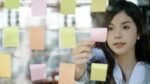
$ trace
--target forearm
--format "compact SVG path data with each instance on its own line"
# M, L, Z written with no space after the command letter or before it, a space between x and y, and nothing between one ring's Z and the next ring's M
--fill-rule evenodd
M88 84L89 79L87 77L87 73L85 72L80 79L75 81L75 84Z
M81 79L85 73L85 68L84 67L80 68L78 68L76 67L75 71L76 69L75 73L76 71L75 76L75 80L77 81Z

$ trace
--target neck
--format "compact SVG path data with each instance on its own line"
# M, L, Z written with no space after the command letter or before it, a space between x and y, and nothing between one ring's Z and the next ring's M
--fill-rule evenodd
M137 62L135 56L135 51L130 51L130 52L125 54L119 55L116 56L116 58L118 62L118 63L122 69L127 79L127 83L128 82L130 78L135 65Z
M119 65L123 68L129 69L130 67L134 67L134 65L135 65L137 61L136 62L135 54L128 54L126 55L120 55L116 57Z

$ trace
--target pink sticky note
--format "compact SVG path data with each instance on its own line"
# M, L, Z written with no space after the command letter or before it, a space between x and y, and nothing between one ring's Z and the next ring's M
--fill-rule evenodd
M31 64L30 66L31 80L33 81L37 80L41 80L46 79L46 64Z
M106 41L107 33L107 28L95 28L91 29L91 40L98 42L105 42Z
M47 14L46 9L47 7L46 0L31 0L32 2L31 3L32 15L35 16L46 16L46 12Z

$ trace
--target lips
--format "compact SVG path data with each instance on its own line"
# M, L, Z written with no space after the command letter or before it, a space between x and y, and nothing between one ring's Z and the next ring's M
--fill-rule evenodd
M113 44L114 46L118 48L122 48L126 43L122 42L117 42Z

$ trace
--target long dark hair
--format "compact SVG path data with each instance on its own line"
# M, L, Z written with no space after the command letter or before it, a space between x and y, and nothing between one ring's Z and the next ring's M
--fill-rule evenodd
M149 54L150 56L149 49L150 51L149 46L150 48L148 33L148 29L146 27L143 15L141 11L138 6L137 6L131 2L130 2L123 0L119 0L121 1L117 1L109 5L105 14L105 18L101 18L104 19L103 24L98 24L99 22L95 23L98 25L96 26L103 27L101 26L106 27L108 28L108 24L111 22L115 15L122 11L124 11L135 23L137 28L137 32L140 36L140 38L141 39L137 40L135 47L135 52L136 60L138 61L142 61L146 63L150 63L150 58ZM95 44L97 48L102 48L106 56L106 58L108 61L108 72L106 82L98 82L101 84L115 84L115 82L113 76L113 69L115 65L114 54L107 44L107 41L106 43L102 43L96 42ZM93 19L93 20L98 21L100 20L96 20L99 15L103 15L100 13L91 13L91 15Z

